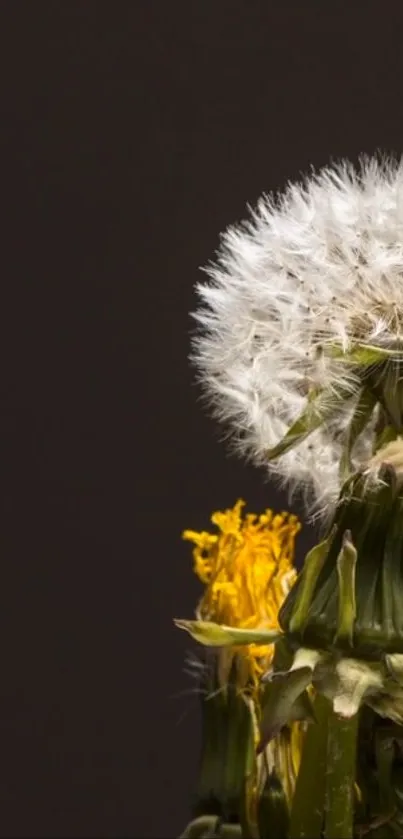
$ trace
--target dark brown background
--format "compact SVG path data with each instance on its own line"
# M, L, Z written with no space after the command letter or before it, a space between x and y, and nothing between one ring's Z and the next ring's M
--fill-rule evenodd
M197 767L198 710L182 665L191 643L172 627L172 616L190 616L200 590L191 573L190 549L179 540L183 527L207 528L210 511L230 505L242 494L252 510L284 505L260 472L229 457L218 430L200 405L187 360L194 283L217 246L219 231L245 215L246 203L330 159L383 149L403 151L401 19L400 4L191 0L136 2L18 2L0 4L1 291L0 312L1 371L0 676L0 836L173 837L184 827ZM299 540L299 558L313 541L306 530Z

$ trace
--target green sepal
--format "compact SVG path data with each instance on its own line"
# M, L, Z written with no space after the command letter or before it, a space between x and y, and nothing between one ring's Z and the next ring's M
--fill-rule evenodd
M202 621L175 619L174 622L175 626L188 632L195 640L204 645L209 646L240 646L252 644L264 645L274 643L280 638L282 633L277 630L244 629L227 626L208 621Z
M197 787L192 812L193 818L207 814L217 816L224 823L243 823L246 807L246 797L248 777L251 771L251 753L256 761L253 747L254 725L250 703L237 688L237 664L234 659L228 678L227 690L214 690L217 686L217 675L202 687L210 691L202 700L202 725L201 756Z
M315 723L317 721L313 702L307 689L305 689L297 698L292 705L291 712L288 723L297 722Z
M403 499L396 495L396 486L392 475L384 473L382 483L372 487L364 474L357 474L346 482L336 509L333 523L337 530L321 569L316 579L306 620L307 597L304 607L303 631L291 633L291 639L305 646L330 650L335 648L346 649L346 640L338 639L338 626L340 622L339 574L337 560L342 547L343 534L350 529L358 556L355 569L355 612L353 644L354 655L358 657L403 652L403 577L401 573L403 558ZM284 632L290 632L290 623L304 584L304 569L292 587L279 612L279 623ZM350 624L349 639L353 636ZM351 577L351 595L353 581Z
M266 456L270 461L275 459L303 441L314 431L318 429L321 425L330 420L345 405L346 401L351 399L355 394L350 386L334 386L330 388L321 390L315 398L308 400L308 403L300 417L294 422L285 435L277 444L266 452Z
M360 434L364 431L365 427L370 420L377 403L377 398L373 391L364 386L361 391L350 423L346 431L342 454L340 462L339 471L340 478L343 483L353 471L351 459L352 450Z
M349 349L345 350L339 345L335 345L329 344L324 346L324 350L325 354L331 357L347 364L357 365L361 367L371 367L393 358L403 358L403 349L399 350L394 350L375 346L357 342Z
M354 623L356 616L356 606L355 583L357 556L357 552L352 542L351 532L346 530L343 536L342 544L340 552L337 558L338 592L339 597L338 604L337 628L334 640L335 643L340 642L345 643L352 648L353 642Z
M260 724L260 738L257 748L257 754L261 753L267 745L281 730L288 722L297 718L300 712L301 705L297 706L298 710L297 716L295 716L296 710L295 705L312 681L312 670L309 666L280 673L274 673L272 678L265 686L262 699L262 714Z
M297 590L289 624L289 633L302 633L308 618L309 610L317 580L326 558L328 554L336 532L337 527L333 526L328 535L322 542L312 548L305 557L304 564L301 574L299 586Z
M197 784L193 801L192 814L194 818L207 814L218 817L223 815L223 801L224 797L223 782L223 772L222 757L225 753L226 743L226 730L228 718L226 696L221 692L214 692L215 684L203 685L207 692L201 696L201 750Z

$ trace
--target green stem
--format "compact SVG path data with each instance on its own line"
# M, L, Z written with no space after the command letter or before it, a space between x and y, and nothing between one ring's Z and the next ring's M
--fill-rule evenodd
M356 753L358 722L359 713L348 719L341 719L333 711L329 717L327 757L326 786L325 815L325 839L352 839L354 826L354 785L356 778Z
M316 722L310 725L307 730L304 741L301 762L298 774L291 812L290 839L319 839L322 833L324 814L327 749L328 718L331 713L331 704L324 696L317 694L313 706Z

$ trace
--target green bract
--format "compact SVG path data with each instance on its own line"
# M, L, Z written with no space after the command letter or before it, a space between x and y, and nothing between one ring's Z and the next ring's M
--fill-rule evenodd
M366 475L358 474L347 482L341 495L338 507L326 539L308 555L303 569L280 610L279 617L280 626L298 644L331 650L336 649L360 657L379 657L381 652L403 653L403 547L403 490L398 490L393 469L384 468L381 482L371 486Z

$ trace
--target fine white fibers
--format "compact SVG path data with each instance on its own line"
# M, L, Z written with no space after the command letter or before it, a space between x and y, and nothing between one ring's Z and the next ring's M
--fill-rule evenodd
M238 450L265 465L292 493L302 490L307 510L313 517L331 514L340 490L339 471L342 432L350 420L356 398L357 386L344 361L333 359L320 349L335 343L347 351L354 341L388 347L403 337L403 162L364 158L356 171L347 161L307 177L302 183L289 185L281 198L263 196L247 221L226 230L215 263L206 269L209 280L196 286L201 305L194 315L198 325L193 345L193 359L215 415L229 427ZM267 463L266 451L279 442L306 405L308 389L316 386L335 387L351 385L351 399L347 399L341 416L312 433L308 438L273 462ZM353 452L353 463L359 467L371 454L375 416L371 426L358 440Z

